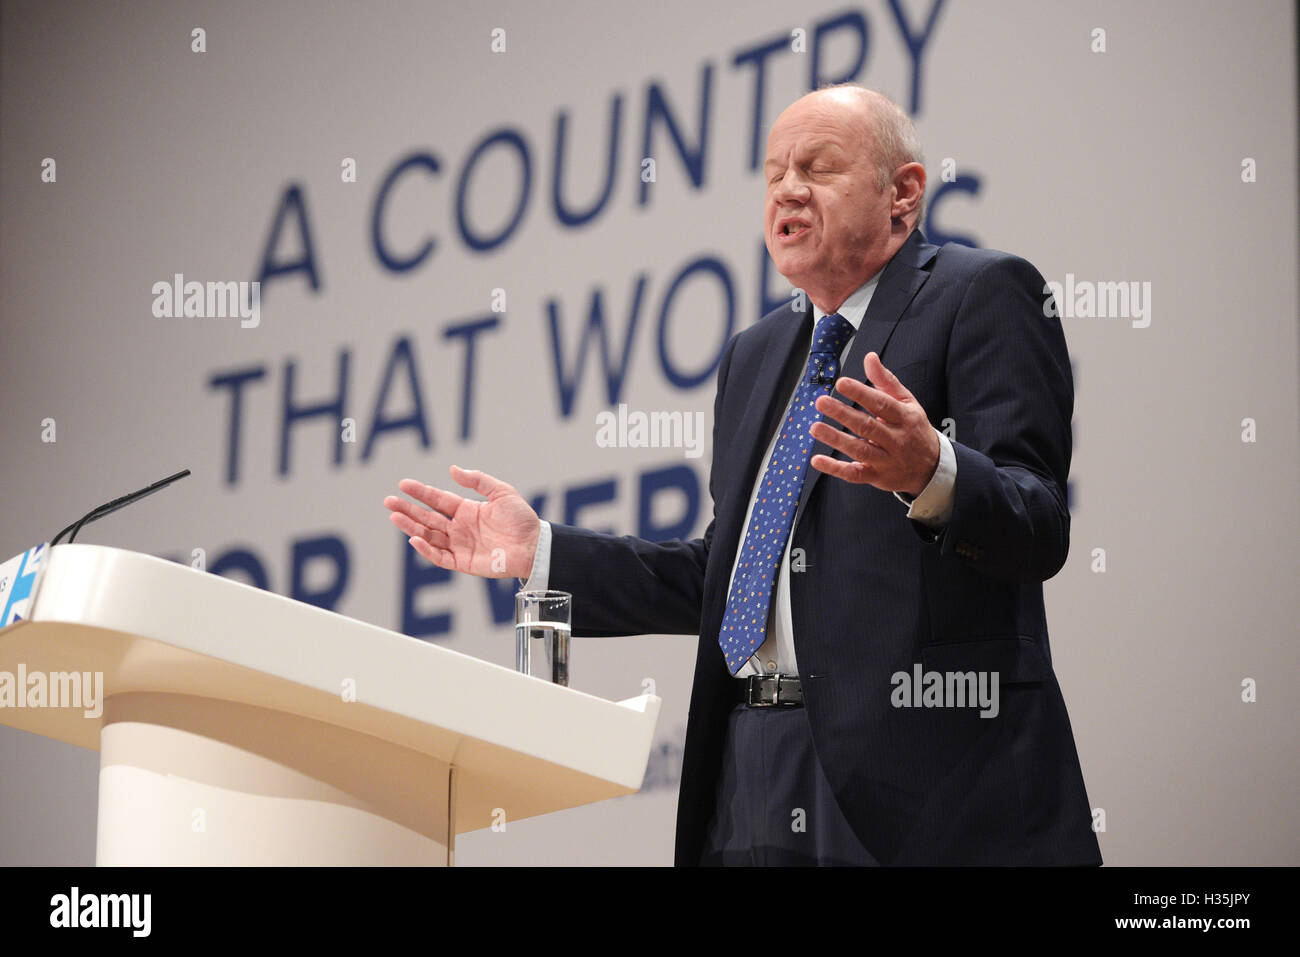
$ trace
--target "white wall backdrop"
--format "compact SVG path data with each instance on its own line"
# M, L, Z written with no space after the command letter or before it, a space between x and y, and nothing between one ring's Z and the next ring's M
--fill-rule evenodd
M725 340L791 289L764 265L761 176L751 161L781 107L821 80L855 79L888 92L917 117L931 179L929 234L1017 252L1061 284L1136 282L1142 308L1128 317L1065 316L1077 387L1071 561L1046 588L1053 650L1108 864L1300 864L1297 794L1297 155L1294 5L1282 2L1040 3L1029 0L581 3L160 3L5 2L0 18L0 560L41 541L94 505L187 466L193 477L88 529L80 538L188 561L201 548L208 568L505 665L512 659L509 595L472 578L430 574L388 522L380 501L406 475L446 484L449 463L493 471L540 501L543 517L632 533L698 535L708 522L707 460L673 448L600 448L595 416L608 408L712 413L713 369ZM574 639L574 686L613 699L635 695L649 677L665 700L657 752L642 794L461 838L458 864L668 864L695 639ZM92 863L97 754L0 727L0 864ZM194 282L262 280L260 320L155 317L153 285L180 275ZM1257 681L1257 701L1242 702L1243 680ZM356 441L340 441L342 419L353 419Z

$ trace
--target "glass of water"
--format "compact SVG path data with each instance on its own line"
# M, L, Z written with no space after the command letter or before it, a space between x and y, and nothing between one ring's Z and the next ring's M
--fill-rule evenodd
M564 686L569 685L569 644L571 632L572 595L566 592L549 590L545 591L522 591L517 593L515 606L516 670Z

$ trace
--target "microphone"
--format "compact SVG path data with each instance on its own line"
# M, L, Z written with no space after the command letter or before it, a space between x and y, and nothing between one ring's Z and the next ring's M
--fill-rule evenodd
M811 384L820 385L833 385L837 377L837 364L831 356L824 359L818 358L810 365L809 374L809 380Z
M94 509L77 521L60 531L51 543L51 548L59 542L66 533L72 532L67 543L71 544L82 527L159 490L182 478L190 475L192 471L187 468L137 491L122 496Z

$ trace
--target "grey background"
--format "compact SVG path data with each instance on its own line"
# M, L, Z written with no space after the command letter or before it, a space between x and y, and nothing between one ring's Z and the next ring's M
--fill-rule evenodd
M396 629L400 547L379 503L406 474L445 484L449 462L488 469L530 493L613 476L620 496L583 520L631 532L639 471L686 460L672 450L598 449L594 418L607 402L589 368L572 419L557 412L543 303L559 296L570 336L595 284L620 320L636 276L650 276L624 399L637 409L711 410L712 383L684 393L666 384L654 356L653 319L670 277L694 255L718 254L735 270L739 323L756 319L763 182L747 167L753 75L730 65L736 51L845 11L861 11L872 32L863 82L906 100L911 64L887 3L547 4L4 3L0 17L0 559L43 540L90 506L188 465L192 479L87 531L81 540L169 555L249 545L268 562L274 590L286 591L289 541L325 531L345 537L354 563L342 613ZM982 178L981 192L942 203L942 227L1029 258L1047 278L1152 282L1154 317L1146 330L1119 319L1065 321L1077 387L1073 546L1067 567L1046 586L1055 667L1068 704L1092 805L1107 812L1102 851L1108 865L1300 863L1297 794L1297 223L1294 5L1280 2L948 2L925 49L919 127L934 185L944 157ZM662 781L635 796L461 838L457 863L669 864L675 801L673 758L683 737L695 641L681 637L575 641L575 686L612 699L635 695L649 677L666 701L659 729ZM0 865L93 863L98 755L0 726ZM318 424L295 431L293 473L275 474L276 403L286 359L297 362L304 396L329 393L338 349L351 347L358 417L366 420L394 337L413 340L436 441L427 452L405 435L381 440L372 459L329 467L330 435ZM316 295L294 280L272 286L256 331L217 321L153 319L150 286L178 271L198 280L253 279L281 191L294 181L306 193L324 288ZM494 255L473 255L454 239L453 174L479 137L503 124L524 130L534 151L533 195L521 230ZM702 65L714 64L706 186L693 190L665 145L652 204L638 206L636 175L646 84L661 82L692 136ZM382 270L369 248L369 211L383 173L415 148L432 148L445 162L441 179L398 190L390 232L407 244L432 230L441 244L429 264L398 277ZM585 230L561 230L548 210L554 114L567 108L574 143L565 181L572 203L595 196L603 170L608 102L625 95L620 174L607 212ZM471 441L458 441L461 350L441 340L447 323L483 314L496 287L510 295L505 325L482 347ZM479 583L459 580L436 593L457 619L448 647L506 664L511 632L490 623ZM226 398L205 387L212 373L266 362L267 382L246 406L242 482L223 485ZM722 329L715 289L702 283L680 297L668 344L685 366L705 364ZM804 89L807 64L791 54L769 68L765 123ZM499 222L512 195L489 182L511 168L486 164L474 204L481 223ZM357 158L359 183L339 183L343 156ZM192 27L207 29L208 53L189 52ZM507 29L507 53L489 53L491 28ZM42 158L58 160L58 183L40 183ZM58 442L40 442L40 421L56 418ZM1241 703L1242 679L1258 680L1258 702ZM1256 159L1258 182L1241 182L1242 158ZM1107 52L1090 52L1091 30L1106 29ZM1258 442L1241 442L1243 418L1257 421ZM930 3L903 4L918 29ZM1092 549L1106 549L1107 572L1090 570ZM831 43L827 62L843 65L852 51Z

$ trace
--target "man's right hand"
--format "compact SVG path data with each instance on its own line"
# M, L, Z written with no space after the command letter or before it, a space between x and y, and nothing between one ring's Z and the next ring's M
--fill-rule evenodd
M409 536L411 546L431 563L443 568L491 578L529 578L540 531L540 518L513 486L479 470L465 470L453 465L450 469L451 477L461 486L481 494L487 501L474 501L412 479L399 481L399 490L423 505L395 496L387 496L384 501L394 525Z

